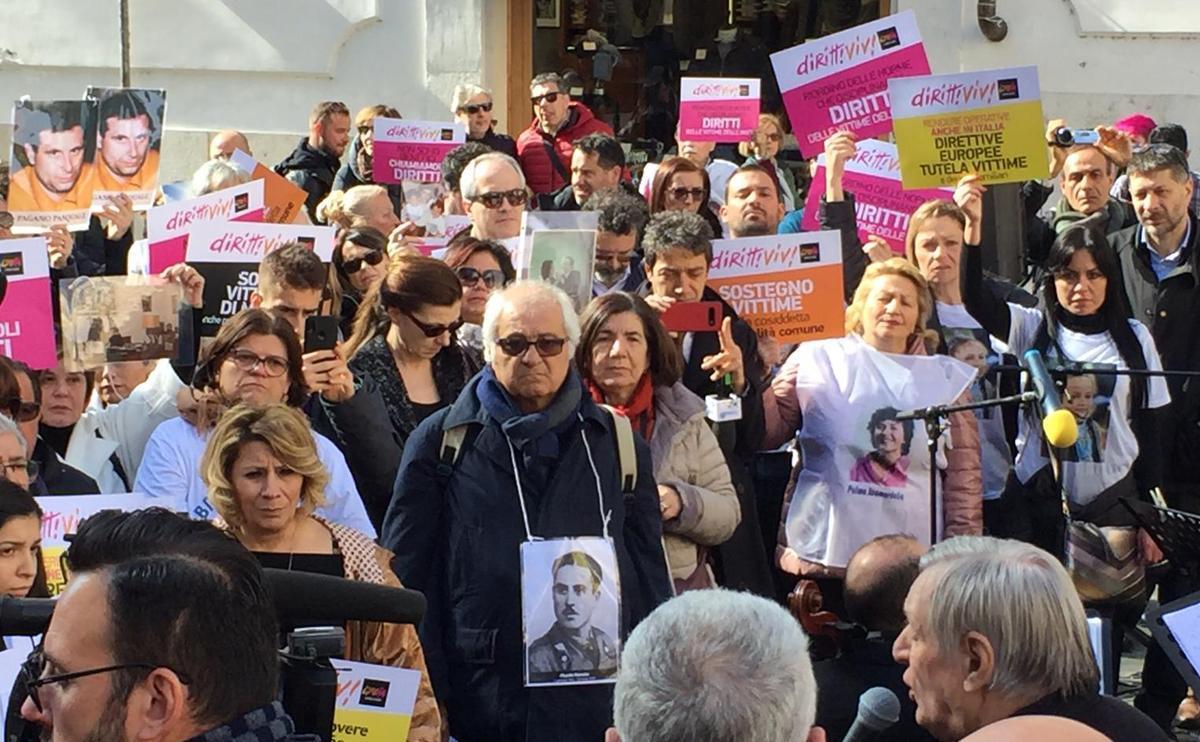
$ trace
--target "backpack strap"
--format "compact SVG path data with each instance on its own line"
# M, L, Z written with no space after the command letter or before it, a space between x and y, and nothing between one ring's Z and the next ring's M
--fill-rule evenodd
M616 440L621 476L622 492L627 495L632 495L636 489L637 483L637 459L632 427L630 420L618 413L609 405L599 405L609 413L613 420L613 432Z
M470 423L464 423L448 428L443 428L442 439L438 459L437 474L444 480L448 480L461 455L465 440L470 428Z

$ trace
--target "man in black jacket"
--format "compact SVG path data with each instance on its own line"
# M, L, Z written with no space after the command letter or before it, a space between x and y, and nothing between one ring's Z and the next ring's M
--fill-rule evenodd
M662 314L676 305L700 301L720 302L722 309L721 325L713 331L675 333L685 364L682 384L700 397L731 394L741 400L741 419L713 425L723 451L739 498L742 518L732 537L714 551L718 582L725 587L752 591L768 597L774 594L766 548L762 541L757 502L749 466L766 432L761 397L764 376L756 332L706 283L713 256L711 228L699 214L680 211L663 211L652 217L643 237L644 265L648 277L646 302Z
M539 209L551 211L578 211L583 203L595 192L620 187L637 196L636 189L622 181L625 164L624 150L616 139L604 134L597 133L585 136L575 141L570 165L571 181L555 192L538 195Z
M349 141L350 123L349 111L345 104L339 101L322 101L315 106L309 116L309 133L286 158L274 168L277 173L284 176L307 192L306 208L313 223L317 223L316 208L332 189L335 176L340 165L340 159Z
M1194 187L1185 155L1173 145L1155 144L1133 154L1128 169L1130 193L1139 224L1108 237L1118 256L1125 292L1135 318L1149 326L1166 371L1200 371L1200 344L1195 341L1200 328L1200 264L1197 253L1200 225L1189 209ZM1167 377L1172 402L1165 416L1160 439L1172 447L1161 456L1164 466L1163 493L1170 507L1200 513L1200 465L1195 454L1200 444L1200 386L1195 379ZM1143 686L1135 704L1168 730L1180 702L1186 694L1186 684L1156 644L1148 652L1143 673ZM1160 584L1160 602L1166 603L1198 588L1194 581L1175 571Z

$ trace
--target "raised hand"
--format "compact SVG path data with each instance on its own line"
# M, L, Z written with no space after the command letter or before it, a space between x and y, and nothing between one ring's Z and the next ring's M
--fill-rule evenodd
M710 379L716 381L720 379L727 373L731 375L733 391L739 395L744 392L746 384L742 352L732 336L732 321L731 317L725 317L723 321L718 335L720 343L720 349L718 353L705 357L702 361L700 367L704 370L711 371Z

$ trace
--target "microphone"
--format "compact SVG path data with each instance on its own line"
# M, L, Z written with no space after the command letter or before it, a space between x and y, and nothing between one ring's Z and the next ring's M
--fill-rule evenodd
M408 624L418 624L426 611L425 595L417 591L374 584L314 573L298 572L272 568L264 568L264 579L271 593L281 623L324 621L339 623L355 620Z
M23 636L34 636L45 632L56 604L55 599L43 598L19 598L7 596L0 596L0 635Z
M1058 448L1068 448L1074 445L1078 437L1078 430L1074 415L1068 410L1063 408L1060 397L1044 362L1042 354L1039 350L1032 349L1025 352L1023 356L1029 376L1037 392L1043 416L1042 427L1045 439L1049 445Z
M860 696L857 715L842 742L865 742L874 738L881 732L896 724L899 720L901 706L896 694L888 688L876 686L867 690Z

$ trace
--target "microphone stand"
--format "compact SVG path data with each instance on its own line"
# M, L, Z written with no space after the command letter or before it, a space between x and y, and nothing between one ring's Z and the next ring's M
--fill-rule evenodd
M948 425L943 419L956 412L993 408L1008 405L1019 405L1038 401L1036 392L1029 391L1020 394L961 404L937 405L904 412L896 416L896 421L922 420L926 428L930 470L929 481L930 525L930 547L938 542L937 525L939 511L937 497L937 474L936 457L938 441Z
M1087 374L1106 375L1121 375L1135 377L1191 378L1200 377L1200 371L1180 371L1135 369L1096 368L1073 363L1047 368L1050 374L1057 377ZM1013 372L1027 372L1028 368L1018 365L995 365L988 368L986 375Z

